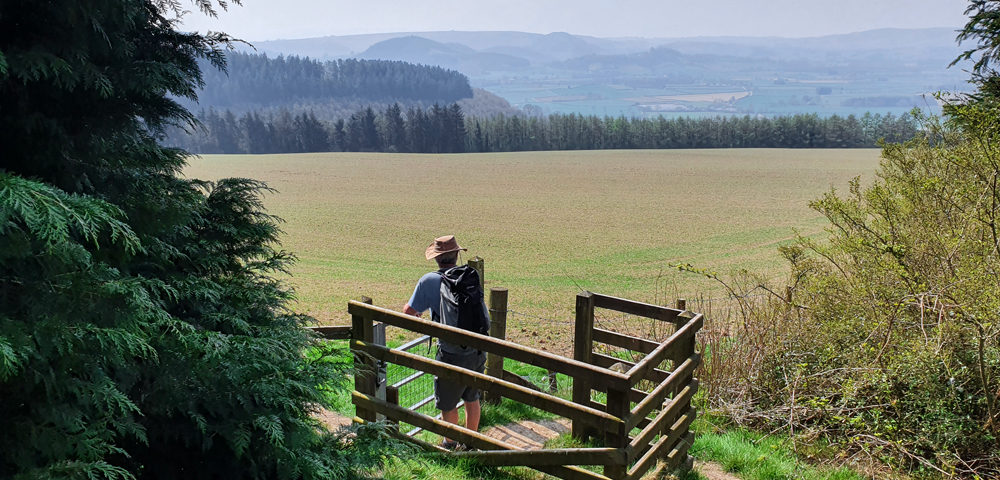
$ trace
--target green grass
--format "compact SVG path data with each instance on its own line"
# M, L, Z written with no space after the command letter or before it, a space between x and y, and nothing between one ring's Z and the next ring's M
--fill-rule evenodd
M508 318L508 339L564 354L570 352L574 299L580 288L660 304L672 303L675 298L722 294L713 282L670 269L672 263L689 263L718 273L743 268L781 277L785 269L776 249L799 233L812 236L822 232L824 220L806 204L832 187L844 189L852 177L872 174L878 163L878 150L718 150L532 152L447 155L337 153L325 154L210 156L192 160L185 172L189 177L210 180L235 176L261 179L280 192L265 198L269 212L285 219L283 247L300 257L286 280L297 289L299 303L295 308L329 324L347 324L346 300L368 294L378 305L399 309L407 301L417 279L434 266L423 258L423 249L436 236L453 232L472 255L486 258L486 287L508 287L510 294L509 310L556 321L546 322L512 314ZM746 470L745 478L857 478L853 477L795 477L806 468L768 441L735 431L732 435L707 433L700 436L695 450L703 458L726 460L731 468ZM391 478L432 478L439 480L480 476L461 466L424 463L419 477L407 473L413 466L405 462ZM485 410L483 425L507 423L516 419L545 418L547 414L509 402ZM544 371L515 362L507 364L510 371L540 379ZM348 395L332 398L336 411L353 416ZM558 395L568 398L566 377L561 377ZM390 333L390 344L398 345L408 337ZM429 376L411 388L429 391ZM390 381L404 372L390 371ZM424 413L437 414L430 405Z
M366 294L378 305L398 309L407 301L417 279L434 267L422 257L425 246L436 236L453 232L469 253L485 258L487 287L507 287L510 292L509 309L555 320L572 321L575 296L580 288L645 301L672 302L675 297L720 292L713 282L671 269L671 263L689 263L722 273L741 267L781 276L785 267L775 248L800 234L821 233L824 223L806 204L833 186L843 189L851 177L871 174L877 165L878 150L839 150L721 149L545 152L440 155L342 153L278 155L209 155L193 160L184 172L192 178L214 179L233 176L258 178L279 190L264 200L269 212L285 219L283 247L300 257L286 281L296 288L299 302L295 308L330 324L349 324L346 301ZM571 328L553 328L525 317L511 316L508 330L512 340L535 343L549 350L568 352Z
M544 475L522 467L510 467L500 468L486 467L471 461L458 461L450 460L434 455L425 455L417 457L401 458L393 457L388 459L378 475L385 480L467 480L471 479L494 480L540 480Z
M699 418L692 428L696 434L695 441L690 451L691 455L699 459L718 463L726 470L746 480L863 480L864 477L846 468L821 468L809 465L798 458L792 450L787 436L764 435L739 428L720 431L707 420ZM819 447L814 445L810 448L814 450Z

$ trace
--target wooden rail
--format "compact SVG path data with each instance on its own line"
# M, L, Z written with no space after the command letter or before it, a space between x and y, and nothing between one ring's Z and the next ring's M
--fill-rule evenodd
M488 353L494 353L532 365L547 369L573 377L590 377L599 386L623 387L629 382L626 375L597 367L588 363L576 361L543 351L522 346L513 342L497 339L458 328L436 323L387 309L351 300L348 305L348 311L351 315L364 317L367 322L382 322L389 325L424 334L452 343L479 349Z
M693 440L689 428L697 413L690 403L699 386L694 374L702 358L695 350L695 336L704 323L703 315L686 312L680 300L676 309L587 292L578 295L573 359L567 358L505 340L436 323L363 302L350 301L347 308L352 318L350 347L355 356L357 371L352 399L356 407L358 420L367 422L383 416L392 424L404 423L414 427L409 433L428 431L467 444L479 451L447 452L453 456L496 466L523 465L568 480L638 480L659 462L665 468L675 468L691 463L687 453ZM398 405L399 390L424 375L433 375L488 392L489 398L498 401L503 397L572 419L574 436L596 438L603 446L585 448L521 450L512 445L415 410L433 400L427 398L410 407ZM675 331L661 342L594 327L594 310L602 308L672 323ZM489 354L486 373L469 370L409 352L430 337L475 348ZM503 369L504 357L569 376L573 389L572 401L546 392L526 379ZM376 322L424 335L394 349L375 342L372 331ZM376 386L375 366L386 362L414 370L412 374L386 387L387 397L383 399ZM491 333L503 334L506 322L506 289L491 289L490 319L502 321L504 328L491 328ZM627 361L592 351L595 343L628 350L636 361ZM326 338L343 338L344 327L319 333ZM603 475L583 469L577 465L603 465ZM397 433L435 452L440 447ZM604 392L606 401L602 404L591 399L592 391Z
M352 326L348 325L342 326L326 326L306 327L307 329L312 331L319 335L322 338L330 340L346 340L351 338Z
M597 426L609 431L618 431L623 424L622 420L602 411L579 405L549 394L530 389L517 384L435 360L412 354L352 339L351 348L362 351L374 358L418 370L484 390L491 388L504 396L547 411L571 418L583 417Z
M626 374L630 385L633 385L646 376L661 363L669 358L676 357L687 346L685 340L693 340L696 333L703 325L703 318L700 313L697 316L677 330L677 331L650 353L642 360L636 363Z
M653 319L675 323L686 323L686 320L678 319L683 310L669 308L646 303L640 302L595 293L593 294L595 308L602 308Z
M604 470L607 477L618 479L637 479L646 473L660 459L666 459L664 467L671 468L690 464L687 453L691 440L689 427L696 414L690 403L698 386L693 374L701 360L695 349L695 336L704 324L703 316L686 311L683 299L678 301L677 308L669 308L585 291L577 296L577 318L574 347L574 358L600 367L624 371L628 381L625 389L615 386L607 388L606 403L602 405L590 397L597 384L574 380L574 402L605 411L625 420L625 427L619 436L604 435L605 445L622 448L626 453L626 466L610 465ZM671 323L675 328L674 332L664 341L654 341L594 327L594 311L601 308ZM598 429L583 419L573 419L573 435L582 438L598 436ZM641 357L636 361L629 361L593 351L594 344L602 344L630 352L627 358ZM649 391L636 390L639 382L654 382ZM636 427L641 431L634 436L629 435Z

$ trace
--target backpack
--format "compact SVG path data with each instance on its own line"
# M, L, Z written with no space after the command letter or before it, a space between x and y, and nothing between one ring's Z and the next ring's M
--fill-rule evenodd
M441 284L440 291L441 301L440 310L442 323L481 334L489 334L489 319L485 310L483 301L484 297L477 270L467 265L463 265L450 268L441 272Z

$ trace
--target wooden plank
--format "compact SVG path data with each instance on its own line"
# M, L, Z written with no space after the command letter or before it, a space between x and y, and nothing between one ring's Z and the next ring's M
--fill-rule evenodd
M398 405L399 399L399 389L393 386L388 386L386 389L386 402L394 405ZM389 419L388 422L392 425L398 430L398 423L393 420Z
M483 289L485 284L485 278L484 259L477 256L467 261L467 265L475 269L478 275L480 284L480 289Z
M630 385L633 385L643 378L648 376L649 372L656 368L660 363L669 358L676 358L677 351L688 346L687 339L693 339L698 330L703 326L703 314L698 314L680 328L666 340L657 347L657 349L650 353L627 372Z
M379 399L356 392L352 392L352 401L371 409L380 409L383 414L398 421L413 425L452 439L481 450L491 451L504 450L518 450L514 445L492 438L471 430L397 406L389 404ZM603 476L577 467L565 466L539 466L535 469L569 480L611 480Z
M354 377L355 383L355 390L367 395L375 396L377 385L377 375L375 359L358 349L352 340L350 348L353 354L354 367L356 372ZM365 342L372 342L374 337L372 317L355 314L352 318L352 338ZM375 412L356 405L355 414L367 422L373 422L377 420Z
M533 469L567 480L613 480L598 473L576 466L537 466Z
M352 402L378 412L398 422L402 422L467 444L482 449L507 448L499 447L492 443L484 443L481 437L489 438L479 433L451 423L383 401L372 396L366 395L355 390L352 394Z
M512 342L474 333L466 330L433 322L379 307L367 305L353 300L349 302L348 309L352 315L363 315L384 323L431 336L456 344L469 346L490 353L497 353L505 357L578 378L584 377L592 379L596 387L623 386L628 383L628 377L622 373L611 372L596 366L517 344Z
M618 431L612 432L606 431L604 437L604 446L621 449L626 452L625 458L625 462L617 463L605 464L603 472L606 477L613 479L623 479L626 473L629 456L626 449L628 438L628 430L623 423ZM630 403L627 392L614 390L607 391L606 412L619 418L628 419Z
M700 361L700 355L694 354L680 365L665 381L660 384L641 401L631 412L631 416L627 422L627 427L629 430L636 425L638 419L644 418L652 411L661 405L665 398L670 394L681 389L683 385L681 382L688 380ZM693 380L688 383L696 383Z
M527 388L540 392L543 392L542 388L536 385L526 378L522 376L518 375L506 370L502 370L502 374L500 378L504 380L521 386Z
M656 305L600 294L594 294L594 306L598 308L603 308L629 314L675 323L679 321L678 316L682 311Z
M690 447L693 445L694 439L694 434L689 432L667 456L666 461L666 468L670 470L676 469L683 464L693 464L693 459L687 455Z
M611 368L616 364L620 363L628 369L634 367L635 363L630 362L606 355L598 353L592 353L591 362L593 364L605 368ZM657 368L652 370L648 377L644 378L658 384L664 380L669 376L670 372Z
M663 461L657 462L657 468L642 475L643 478L685 478L684 473L693 470L694 460L691 456L687 454L691 445L687 438L678 444L678 447L671 451L666 457L662 458ZM693 443L693 435L691 440Z
M594 425L604 431L617 431L623 427L624 421L607 413L577 404L543 392L537 392L516 384L442 362L412 354L358 341L352 341L353 346L375 358L418 370L484 390L492 389L500 393L505 397L572 419L581 419Z
M334 326L325 326L305 327L318 335L322 338L330 340L346 340L351 338L351 334L353 327L350 325L338 325Z
M688 409L688 403L693 395L697 390L697 384L695 383L684 388L646 427L631 441L629 445L634 451L644 447L658 434L662 433L668 425L673 425L677 417L684 409Z
M533 467L537 466L572 465L604 465L609 464L624 465L624 454L622 449L612 448L562 448L560 449L523 450L501 450L453 452L449 457L461 459L471 459L485 465L498 466L524 466Z
M506 325L508 298L508 293L507 289L501 288L491 288L489 298L490 336L502 340L506 340ZM497 353L488 353L486 363L486 374L498 378L503 378L503 373L504 357ZM483 398L485 402L495 404L500 403L502 397L494 392L484 392Z
M626 479L631 480L636 480L642 477L656 462L660 457L672 450L677 449L684 440L681 437L689 433L687 427L694 419L694 412L690 412L684 415L674 423L669 434L661 437L628 471Z
M680 341L680 348L677 349L675 355L671 358L673 365L677 365L684 361L688 357L695 353L696 345L696 336L690 336ZM686 301L683 299L677 299L677 308L686 310ZM686 378L682 379L681 384L689 384L693 379L693 371Z
M592 337L594 322L594 301L592 292L583 292L576 296L574 335L574 360L581 363L590 364L593 347ZM599 378L592 378L581 375L573 375L572 398L574 403L583 405L590 400L591 391L595 386L599 387L601 383ZM583 441L594 433L593 428L580 420L574 419L572 424L571 431L572 436Z
M593 341L615 346L642 353L647 354L655 350L660 344L656 342L641 338L627 335L599 328L593 328Z

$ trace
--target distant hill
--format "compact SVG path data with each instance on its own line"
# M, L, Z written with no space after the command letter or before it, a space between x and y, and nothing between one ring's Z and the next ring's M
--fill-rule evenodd
M515 106L537 113L570 113L637 116L678 115L778 115L800 113L862 115L869 107L900 114L915 106L933 113L940 110L929 94L938 91L968 91L965 63L949 69L947 65L962 52L954 41L955 31L948 28L883 29L847 34L800 38L756 37L639 38L602 38L561 32L546 34L518 32L466 32L454 31L392 33L254 42L261 52L305 55L325 59L355 58L396 60L456 70L468 76L470 85L495 93Z
M432 65L473 74L491 71L507 71L527 68L530 62L526 59L500 53L477 51L469 47L455 43L443 43L416 36L407 36L386 40L373 45L357 56L360 58L404 61L417 64Z
M536 57L548 60L564 60L580 55L603 53L624 53L640 50L654 46L657 42L629 39L612 40L595 37L576 35L560 32L548 34L502 31L469 32L459 31L444 31L440 32L409 32L334 36L300 39L260 41L251 42L259 52L275 54L283 53L309 56L320 60L360 56L363 52L378 43L397 38L418 37L444 44L459 44L478 51L499 53L520 52L517 56L525 58Z
M451 103L474 96L467 77L455 71L435 66L417 65L400 61L382 60L350 59L322 62L292 55L272 58L262 54L249 54L234 52L227 55L227 73L203 64L205 86L199 92L199 103L188 107L227 109L238 111L315 104L346 103L385 103L392 102L428 104L437 103Z
M710 54L791 59L820 54L851 55L861 52L905 52L908 56L919 55L923 58L945 56L954 57L959 51L954 40L956 32L948 28L927 28L923 29L882 29L846 34L798 38L721 36L717 37L659 38L603 38L558 32L545 34L519 32L475 31L413 32L319 37L302 39L260 41L252 43L260 52L303 55L319 59L329 59L359 56L374 45L395 39L417 37L443 44L451 44L482 52L500 53L525 59L537 64L540 61L561 61L588 55L608 55L638 53L654 47L668 47L687 54ZM393 55L391 49L380 47L378 53ZM410 48L406 41L392 45Z

